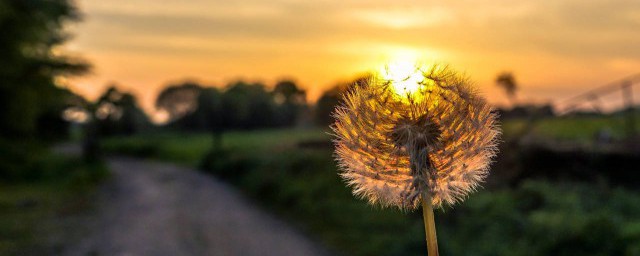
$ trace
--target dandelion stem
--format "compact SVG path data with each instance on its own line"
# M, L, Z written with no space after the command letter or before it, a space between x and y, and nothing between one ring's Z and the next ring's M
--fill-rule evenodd
M424 221L426 236L427 246L428 252L428 256L439 256L437 243L436 228L434 218L434 214L430 192L426 191L422 193L423 222Z

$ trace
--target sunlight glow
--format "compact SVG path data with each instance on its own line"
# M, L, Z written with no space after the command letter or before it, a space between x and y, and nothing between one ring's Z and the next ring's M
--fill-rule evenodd
M382 78L390 82L395 92L400 95L410 95L416 92L419 88L424 79L420 68L415 61L407 58L395 60L386 65L381 71Z

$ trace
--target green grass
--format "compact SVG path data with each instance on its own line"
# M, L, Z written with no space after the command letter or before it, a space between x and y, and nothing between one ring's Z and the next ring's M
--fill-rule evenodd
M99 163L89 165L83 163L78 159L51 155L47 155L39 162L40 169L30 171L38 173L29 175L30 179L21 181L0 181L0 255L45 255L51 253L51 246L48 241L50 235L54 233L64 233L64 230L55 230L57 220L64 214L68 214L79 210L86 206L85 198L90 195L98 183L106 177L107 173L103 165Z
M586 116L566 117L546 118L538 120L534 125L532 132L534 136L538 138L572 142L576 143L589 144L594 141L597 134L604 131L608 132L614 140L622 140L628 135L628 121L626 116L622 115L609 115L607 116ZM524 128L526 120L507 120L502 126L506 139L514 135ZM640 115L635 120L636 133L640 135Z
M192 166L197 166L207 152L211 149L212 143L212 136L206 133L194 134L164 133L159 133L128 137L114 137L106 139L102 144L104 150L111 153L117 153L142 157L147 157L166 160L180 163ZM319 129L291 129L289 130L265 130L249 132L230 132L224 133L222 143L224 148L234 150L239 150L249 153L255 153L280 147L289 147L300 141L319 140L329 140L330 136L325 132Z

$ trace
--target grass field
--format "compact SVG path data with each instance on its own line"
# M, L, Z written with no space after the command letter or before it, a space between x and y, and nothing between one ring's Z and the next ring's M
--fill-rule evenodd
M149 134L130 137L116 137L107 139L103 142L102 146L106 152L116 153L144 157L149 157L171 161L193 166L197 166L206 153L211 149L212 143L212 136L209 134L197 134L162 133L158 134ZM237 150L249 153L257 153L279 147L288 147L293 146L300 141L311 140L329 140L330 136L324 131L317 129L312 129L308 130L266 130L250 132L229 132L224 134L222 143L224 148L232 150Z
M329 141L331 137L321 130L270 130L262 131L228 133L224 135L224 150L209 155L211 137L204 134L165 134L109 139L103 144L108 152L125 153L197 166L205 160L211 163L205 171L237 186L257 203L277 213L324 242L330 248L347 255L416 255L425 254L424 232L420 212L403 212L393 209L380 209L353 197L349 188L340 180ZM436 213L440 248L443 255L640 255L640 193L628 189L614 188L601 184L577 183L553 183L542 181L527 181L515 188L483 189L469 197L466 202L453 208L448 207ZM589 127L584 119L546 120L536 132L560 139L581 139L588 141L589 133L610 125L599 120ZM518 122L505 124L505 136L510 136L517 128ZM588 131L570 132L583 127Z
M103 146L107 152L112 152L143 157L150 157L177 162L196 167L212 146L212 137L208 134L155 133L128 137L116 137L105 140ZM618 115L610 115L612 116L548 118L538 120L533 126L532 135L537 138L574 142L578 144L591 144L598 132L607 131L614 140L623 140L627 134L627 121L624 116ZM228 132L223 135L223 147L232 150L240 150L246 152L258 152L275 148L291 146L302 141L329 141L331 138L329 129L300 129L296 130L265 130L250 132ZM503 131L503 139L507 140L519 132L526 124L526 120L509 120L501 124ZM636 126L640 131L640 115L636 120Z
M532 132L534 136L541 138L573 142L578 143L589 144L596 136L600 132L605 132L610 134L614 140L623 140L628 133L628 119L622 115L609 115L607 116L595 116L546 118L538 120L534 125ZM524 127L526 122L525 120L509 120L503 124L504 131L506 136L513 134ZM640 115L635 120L635 126L640 133Z

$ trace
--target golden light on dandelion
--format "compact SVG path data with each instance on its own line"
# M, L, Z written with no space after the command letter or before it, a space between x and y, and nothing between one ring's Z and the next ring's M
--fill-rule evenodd
M353 190L354 194L374 204L397 207L404 210L416 209L422 202L430 254L437 253L432 206L439 207L460 202L486 178L491 160L497 151L497 141L500 134L496 121L496 117L487 103L473 88L469 80L459 75L447 67L435 65L426 67L417 65L413 62L399 61L388 64L377 76L373 76L365 85L356 86L345 95L344 103L335 110L336 121L332 128L335 134L336 155L341 169L341 176Z

